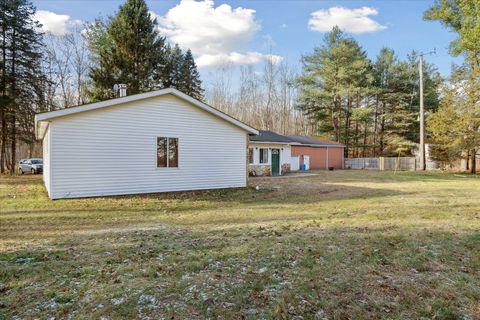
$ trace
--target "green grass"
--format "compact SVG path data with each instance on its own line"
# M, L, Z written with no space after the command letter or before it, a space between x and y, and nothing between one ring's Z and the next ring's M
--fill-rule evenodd
M308 177L252 179L250 188L199 192L52 201L48 199L39 177L0 177L0 318L101 318L187 318L356 319L480 319L480 178L442 173L406 173L351 171L334 171Z

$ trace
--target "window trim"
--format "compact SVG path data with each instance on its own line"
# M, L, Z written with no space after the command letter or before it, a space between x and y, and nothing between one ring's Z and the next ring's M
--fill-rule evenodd
M269 148L259 148L259 164L265 165L269 164ZM262 162L262 156L263 150L266 150L266 161L264 162Z
M255 148L253 147L249 147L248 150L248 163L251 165L255 164ZM250 160L250 150L251 152L251 163Z
M158 135L156 136L155 137L155 166L156 170L172 170L179 169L180 167L180 158L179 154L180 144L180 138L176 136ZM167 162L167 166L163 167L159 167L158 164L158 139L160 138L166 138L167 140L167 144L166 142L167 148L167 153L166 158ZM177 139L177 166L175 167L170 167L169 164L170 159L169 158L169 139Z

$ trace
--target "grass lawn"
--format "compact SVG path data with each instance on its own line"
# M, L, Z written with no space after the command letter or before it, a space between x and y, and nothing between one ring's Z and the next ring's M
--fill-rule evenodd
M308 177L251 179L251 188L124 197L50 201L38 176L0 177L0 318L89 318L194 319L198 318L352 319L480 319L480 178L442 173L406 173L351 171L334 171Z

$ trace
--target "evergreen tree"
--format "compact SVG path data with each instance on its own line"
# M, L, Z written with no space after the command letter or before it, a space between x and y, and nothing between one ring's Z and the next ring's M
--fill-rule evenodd
M15 173L16 163L16 151L19 133L19 123L27 116L30 120L30 127L33 128L32 110L35 94L34 85L38 75L41 55L41 36L38 32L39 24L32 19L36 10L28 0L0 0L0 24L1 28L0 39L0 61L1 65L0 94L0 112L1 132L0 165L1 173L5 172L5 164L9 164L11 174ZM10 144L10 159L6 157L7 144Z
M365 53L354 39L347 37L338 27L334 27L332 31L325 36L323 46L314 49L314 54L302 57L303 73L298 79L300 90L299 108L305 112L317 125L319 134L331 133L334 139L347 144L346 153L353 137L350 128L353 108L360 106L371 82L370 69L370 63Z
M192 55L189 50L184 54L178 45L170 46L158 32L157 23L151 16L144 0L129 0L121 6L117 14L106 21L98 20L93 23L88 30L87 35L94 65L90 73L93 83L93 89L91 94L94 99L104 99L113 97L112 87L116 84L123 83L127 85L127 93L132 94L149 91L158 88L174 87L201 100L203 92L198 71Z
M92 94L94 99L103 99L112 97L113 93L112 89L115 83L125 83L129 94L134 94L151 90L159 84L154 82L154 76L162 66L162 59L165 49L165 39L159 36L156 20L152 18L144 0L128 0L124 5L120 6L118 13L107 22L97 21L92 25L87 34L95 64L90 73L93 82L94 90Z
M178 88L181 91L199 100L203 100L203 90L201 86L200 74L199 73L192 54L190 50L187 50L183 57L182 62L180 68L180 82Z
M179 88L180 86L181 68L183 60L183 55L182 51L177 43L173 48L169 45L166 46L164 62L162 69L160 70L158 78L159 78L161 82L163 87L168 88L170 87L175 88Z
M299 108L316 124L317 132L322 135L329 135L346 146L345 150L346 156L358 155L361 149L363 156L367 154L367 147L371 156L385 155L393 156L410 154L418 139L418 83L417 54L411 54L406 61L399 61L393 50L383 48L374 63L369 60L360 45L352 38L347 36L336 26L325 38L322 46L314 49L314 54L302 57L303 73L298 79L300 87ZM438 88L441 79L433 65L426 64L425 73L425 92L427 111L434 111L438 105Z

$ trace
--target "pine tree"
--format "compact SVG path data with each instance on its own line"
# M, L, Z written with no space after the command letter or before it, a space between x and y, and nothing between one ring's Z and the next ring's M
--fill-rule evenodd
M163 68L161 69L159 77L164 88L177 88L180 86L181 72L181 68L183 60L183 55L182 51L177 43L173 48L169 44L166 48Z
M183 57L182 62L180 68L180 80L179 84L177 88L184 93L189 95L199 100L203 100L203 90L201 86L200 74L199 73L192 54L190 50L187 50Z
M330 33L325 36L323 46L314 49L314 54L302 57L303 73L297 80L300 85L300 91L299 108L305 112L316 123L319 134L331 133L334 139L345 143L347 154L354 134L351 130L351 116L354 107L359 107L363 98L368 90L369 84L372 80L370 73L370 63L366 56L366 54L355 40L346 36L338 27L334 27Z
M105 99L113 96L112 86L117 83L126 83L128 93L133 94L148 91L157 86L154 76L162 66L162 58L165 48L165 39L159 36L156 20L152 18L144 0L128 0L124 5L120 6L118 13L107 22L97 21L92 25L87 34L95 65L92 69L90 75L93 81L94 90L92 94L94 99Z
M33 129L32 106L35 92L34 83L38 75L41 55L41 36L38 32L39 23L33 20L35 9L28 0L1 0L0 5L0 25L2 29L0 36L1 75L0 100L1 133L0 164L1 171L5 172L5 165L9 160L10 174L15 173L19 123L27 116L31 120L30 124ZM10 145L10 159L6 158L6 150L8 141Z
M305 113L316 123L319 133L332 133L334 139L338 141L340 137L340 123L341 95L342 69L339 46L344 37L343 32L336 26L332 31L324 37L324 42L322 46L314 48L313 54L302 57L303 73L297 80L300 86L299 109Z
M117 14L106 21L98 20L93 23L88 30L87 35L94 65L90 73L93 83L92 97L97 100L110 98L114 95L112 89L114 84L123 83L127 85L127 93L132 94L149 91L154 89L171 87L176 88L198 99L203 99L203 92L199 75L192 55L189 50L184 54L178 45L172 46L166 42L164 37L159 34L156 20L152 19L144 0L129 0L121 6Z

